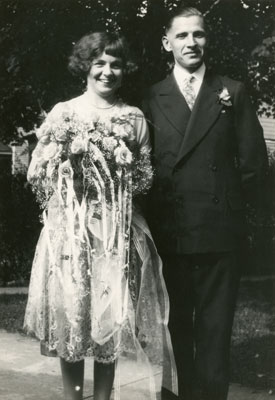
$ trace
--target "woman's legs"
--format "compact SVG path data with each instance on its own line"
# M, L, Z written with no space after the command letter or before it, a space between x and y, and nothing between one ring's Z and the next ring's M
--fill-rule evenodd
M115 363L109 364L105 364L94 361L94 400L109 400L110 398L112 388L114 380L115 370Z
M77 362L68 362L61 358L60 359L61 368L64 390L65 400L83 400L84 371L84 360ZM105 364L94 361L94 400L109 400L111 393L113 385L115 372L115 363L109 364Z
M82 400L83 398L84 371L84 360L77 362L68 362L61 358L60 359L61 368L64 390L65 400Z

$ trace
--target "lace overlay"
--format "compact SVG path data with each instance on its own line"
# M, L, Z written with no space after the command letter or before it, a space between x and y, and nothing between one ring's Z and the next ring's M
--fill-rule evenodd
M37 246L33 264L24 324L26 330L35 334L41 341L43 354L51 356L55 355L73 363L91 355L97 362L110 363L118 359L120 355L128 355L142 361L151 376L150 365L167 366L172 380L167 386L175 391L176 383L175 367L167 325L169 307L167 295L161 272L162 265L145 221L133 206L132 194L134 190L138 192L139 185L135 181L132 159L128 150L134 151L136 143L139 149L149 149L147 127L141 112L121 103L99 116L91 107L87 107L87 98L83 95L76 99L56 106L38 131L39 143L34 151L27 178L43 195L43 218L44 224ZM103 142L111 146L116 137L108 137L107 127L101 142L95 140L96 128L89 132L88 141L82 131L75 134L68 148L63 131L57 131L56 122L65 113L67 119L71 112L86 121L98 122L102 118L106 127L110 126L115 115L124 115L123 119L132 123L120 126L119 146L124 150L120 160L114 150L116 163L100 146ZM74 154L73 145L78 150L77 145L86 146L80 158L68 156ZM51 140L53 133L62 137L60 141ZM52 148L54 156L49 157L49 152ZM128 147L125 151L124 141ZM127 125L127 136L124 132ZM80 142L77 135L81 135Z

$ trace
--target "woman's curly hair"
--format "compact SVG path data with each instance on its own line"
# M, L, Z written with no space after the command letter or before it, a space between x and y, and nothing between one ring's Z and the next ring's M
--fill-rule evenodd
M84 36L74 45L72 53L69 59L68 69L74 74L80 76L87 77L93 60L98 57L104 52L110 56L121 58L123 63L124 73L128 74L136 70L136 65L130 58L128 45L124 37L117 33L101 32L93 32Z

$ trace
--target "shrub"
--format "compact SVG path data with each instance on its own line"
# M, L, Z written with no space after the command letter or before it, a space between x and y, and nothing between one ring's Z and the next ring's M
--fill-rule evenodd
M30 275L34 252L41 227L39 220L40 211L29 185L24 174L11 175L11 173L2 171L0 178L1 195L0 202L0 285L20 285L28 282ZM266 200L262 210L258 213L249 206L247 210L248 231L247 244L245 247L243 255L243 268L244 274L267 274L274 273L275 246L275 152L269 151L269 167L268 180L263 196Z
M244 254L244 272L249 274L254 273L267 274L274 273L275 259L275 176L275 151L268 149L269 163L269 169L266 183L262 189L262 201L260 209L257 211L248 206L247 211L248 233L248 244L246 247Z
M0 203L0 282L3 285L28 281L30 275L31 267L35 246L40 229L39 216L39 210L25 176L22 174L12 175L8 172L3 172L0 177L0 185L2 193Z

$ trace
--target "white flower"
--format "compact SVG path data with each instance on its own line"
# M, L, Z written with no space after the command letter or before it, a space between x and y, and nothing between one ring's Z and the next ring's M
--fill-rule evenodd
M226 101L230 100L230 95L227 88L225 87L224 86L220 94L219 95L220 99L222 99Z
M140 153L141 155L150 157L151 152L151 148L147 145L146 145L142 147L140 151Z
M57 143L55 142L50 142L47 146L46 144L43 154L45 160L48 161L56 157L60 153L60 149Z
M48 164L47 165L46 172L46 176L50 178L50 176L51 178L55 170L55 164L54 160L49 160Z
M89 121L87 122L89 130L94 130L95 129L95 125L93 121Z
M125 123L124 128L125 132L130 136L134 135L133 134L133 127L131 123L129 122L127 123Z
M88 134L90 139L94 142L98 141L99 140L101 135L99 131L95 130L95 131L88 132L90 133Z
M44 123L37 129L36 130L36 135L39 140L43 143L47 143L49 140L50 135L52 131L52 128L50 124Z
M112 130L116 137L117 136L121 138L125 138L124 137L128 136L128 134L126 130L125 131L125 126L122 124L117 124L113 126Z
M42 136L40 139L40 142L45 145L48 145L46 144L50 143L51 140L49 135L44 135L46 136Z
M72 178L73 176L73 170L71 164L69 160L66 160L66 161L61 164L60 163L59 170L59 175L66 178Z
M221 91L221 92L218 93L218 99L219 103L220 103L227 106L232 106L231 97L227 88L225 87L223 87Z
M87 139L83 139L82 137L78 136L76 136L72 142L71 146L71 150L73 154L80 154L87 151L88 146L88 142Z
M113 152L114 150L117 145L117 140L112 137L104 137L102 140L102 145L105 150Z
M114 152L115 159L117 164L122 165L127 165L131 164L132 160L132 154L129 150L125 145L121 143L120 146L115 149Z
M63 142L67 140L67 136L66 131L62 130L63 129L58 129L58 130L54 132L54 136L56 141L58 141Z
M92 156L92 160L95 161L96 161L102 158L103 157L101 152L98 148L97 146L90 142L89 143L89 152Z

